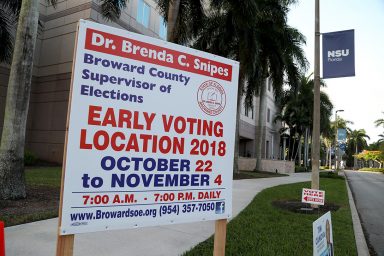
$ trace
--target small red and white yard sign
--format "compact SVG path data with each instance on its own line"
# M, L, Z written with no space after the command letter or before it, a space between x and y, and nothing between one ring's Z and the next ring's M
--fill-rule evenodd
M307 203L320 205L324 205L325 199L325 191L319 190L309 189L303 188L302 193L302 203Z

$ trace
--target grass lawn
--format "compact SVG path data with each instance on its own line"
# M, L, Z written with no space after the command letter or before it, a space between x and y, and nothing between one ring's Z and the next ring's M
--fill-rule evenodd
M363 171L374 172L379 172L384 173L384 168L363 168L359 169L359 171Z
M272 172L256 171L239 171L241 172L237 174L234 174L233 178L234 180L247 179L265 178L278 177L285 176L289 176L286 174L276 173Z
M27 185L42 186L47 186L56 187L60 188L61 182L61 167L42 167L40 168L36 168L26 169L26 181Z
M26 182L27 198L19 200L0 200L0 220L4 221L6 227L25 223L35 221L56 217L58 216L58 212L61 174L61 167L42 167L40 168L30 168L26 169Z
M235 218L228 224L227 233L226 255L306 255L312 255L312 223L319 217L316 213L312 215L308 214L290 212L286 210L275 208L272 204L273 201L282 200L301 200L301 192L303 187L310 188L310 183L306 182L287 185L283 185L267 189L259 193L249 205ZM332 218L335 255L357 255L347 192L344 179L338 177L333 174L321 173L320 188L326 191L326 202L336 204L340 206L339 210L332 213ZM188 256L195 255L212 255L213 247L213 238L211 237L184 254Z

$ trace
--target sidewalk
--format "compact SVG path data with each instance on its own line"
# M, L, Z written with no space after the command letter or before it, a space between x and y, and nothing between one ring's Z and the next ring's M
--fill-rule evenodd
M117 256L124 255L137 256L179 255L208 238L214 233L214 221L208 221L206 222L200 222L154 227L127 230L109 231L75 235L74 255L89 256ZM6 255L13 256L31 255L48 256L55 255L57 228L57 218L5 228ZM286 177L258 179L239 180L233 181L233 216L235 216L250 203L256 194L266 188L279 185L306 181L310 180L310 173L296 173Z

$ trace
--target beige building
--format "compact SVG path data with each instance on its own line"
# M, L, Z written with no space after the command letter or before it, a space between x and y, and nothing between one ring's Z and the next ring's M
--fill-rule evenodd
M266 98L265 115L264 114L265 120L262 121L263 125L260 130L259 126L258 128L260 101L259 97L254 97L253 103L253 107L247 110L243 105L242 107L240 125L240 141L239 154L243 157L256 157L255 153L256 149L257 138L262 134L264 135L262 139L262 158L267 159L281 159L282 149L280 142L280 136L281 122L275 122L275 117L280 111L275 101L273 93L273 89L271 81L267 78L265 85Z
M101 9L97 0L59 0L56 7L48 6L45 0L40 0L40 20L43 25L39 32L34 62L34 69L32 83L32 91L28 119L26 142L26 148L35 154L38 158L53 162L61 163L63 153L67 110L76 27L78 20L83 19L90 20L154 37L166 39L166 27L161 16L156 8L155 2L151 0L133 0L127 1L127 8L123 11L120 19L116 22L108 22L101 16ZM279 155L279 126L273 122L275 114L278 110L275 105L270 83L267 83L267 111L264 129L266 135L263 141L263 157L277 159ZM241 119L240 129L241 141L240 151L242 156L255 157L255 148L256 128L258 112L258 102L257 98L254 102L254 108L246 111L243 109ZM2 127L7 83L8 82L9 66L0 65L0 131Z

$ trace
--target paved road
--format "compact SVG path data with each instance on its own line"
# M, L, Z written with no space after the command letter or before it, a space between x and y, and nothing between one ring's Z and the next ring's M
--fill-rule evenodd
M376 252L380 256L384 256L384 219L383 221L384 213L384 175L381 174L361 172L345 171L348 181L355 199L356 207L359 213L363 227L367 233L367 239Z

